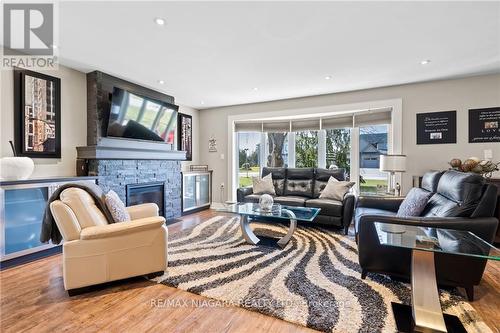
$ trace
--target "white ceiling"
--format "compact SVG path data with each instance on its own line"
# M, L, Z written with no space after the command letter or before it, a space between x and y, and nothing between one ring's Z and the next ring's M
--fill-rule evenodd
M62 63L86 72L97 69L153 88L175 96L177 103L200 109L205 108L305 96L500 71L500 2L473 3L461 2L416 3L411 2L219 2L64 2L59 4L59 50ZM158 26L153 20L157 17L165 18L166 26ZM419 63L426 58L432 62L424 66ZM159 85L158 80L165 80L165 85ZM333 78L326 80L328 74Z

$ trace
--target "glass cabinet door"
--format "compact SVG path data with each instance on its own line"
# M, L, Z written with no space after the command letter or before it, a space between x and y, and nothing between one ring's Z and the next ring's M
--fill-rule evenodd
M48 187L41 187L39 188L17 189L4 190L4 202L5 206L4 213L4 254L7 255L17 252L34 248L45 245L39 241L43 217L48 198Z
M183 180L183 210L188 210L195 207L197 205L196 202L196 176L194 175L184 175Z
M198 206L205 205L209 203L210 202L209 193L210 185L209 183L210 179L209 175L198 175L197 178L199 192L198 199Z

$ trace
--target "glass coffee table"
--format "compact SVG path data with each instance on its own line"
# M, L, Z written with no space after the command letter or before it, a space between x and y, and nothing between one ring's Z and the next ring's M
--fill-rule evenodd
M396 303L392 303L393 312L395 317L397 327L399 332L466 332L458 317L442 313L436 279L434 253L442 253L495 260L500 260L500 251L471 232L465 231L440 228L423 227L408 225L403 225L374 222L378 237L381 245L412 249L411 285L412 293L412 307Z
M244 238L247 243L255 245L259 243L260 239L256 236L250 226L250 222L254 219L261 222L280 223L289 220L290 224L287 234L280 239L279 238L278 244L281 248L285 247L292 237L297 225L297 221L303 221L312 222L319 212L321 208L282 206L275 203L270 211L263 211L258 203L235 203L217 211L241 215L240 216L240 225Z

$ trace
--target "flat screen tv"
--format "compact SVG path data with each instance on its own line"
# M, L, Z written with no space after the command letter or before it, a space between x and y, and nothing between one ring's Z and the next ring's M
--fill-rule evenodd
M133 93L126 90L114 87L112 96L110 113L107 131L107 136L132 139L156 141L171 144L175 144L175 134L177 123L178 106L165 102Z

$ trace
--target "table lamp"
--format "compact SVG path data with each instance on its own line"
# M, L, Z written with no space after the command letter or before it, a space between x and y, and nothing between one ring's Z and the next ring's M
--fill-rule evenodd
M396 172L406 172L406 155L380 155L380 161L379 170L385 172L390 172L390 192L400 197L401 193L401 187L399 183L395 183L395 179L394 177Z

